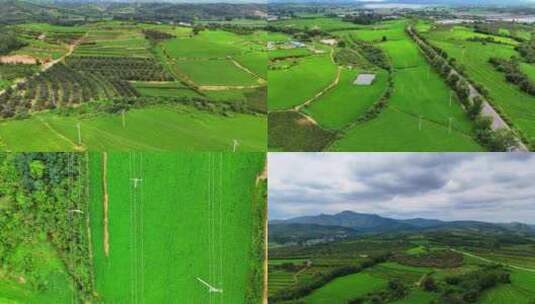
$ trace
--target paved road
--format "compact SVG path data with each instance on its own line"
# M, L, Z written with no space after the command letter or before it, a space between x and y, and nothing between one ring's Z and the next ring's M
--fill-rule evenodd
M481 111L483 115L492 118L492 123L491 127L493 131L494 130L504 128L508 130L511 130L510 126L508 125L482 94L480 94L476 88L462 75L452 66L448 64L452 70L451 74L452 73L456 75L467 83L469 87L469 100L473 101L474 97L479 97L483 100L482 109ZM528 152L529 150L523 142L517 136L517 141L518 147L512 150L515 151ZM412 26L408 26L408 30L411 34L411 37L416 40L417 44L428 45L416 35L414 33ZM439 54L433 50L436 56L439 56Z

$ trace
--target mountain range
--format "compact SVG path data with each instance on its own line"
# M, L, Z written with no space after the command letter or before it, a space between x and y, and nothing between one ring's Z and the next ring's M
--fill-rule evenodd
M418 218L408 219L396 219L380 216L376 214L357 213L352 211L344 211L333 215L325 214L297 217L285 220L273 220L269 222L269 231L271 239L285 242L318 239L331 239L353 237L364 234L396 233L409 232L454 231L466 231L478 233L486 233L535 235L535 226L522 223L490 223L479 221L445 221L433 219Z

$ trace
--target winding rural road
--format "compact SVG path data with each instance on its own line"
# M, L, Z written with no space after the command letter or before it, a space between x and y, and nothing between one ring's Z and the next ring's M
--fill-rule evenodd
M468 256L488 263L501 264L511 268L525 271L534 272L535 274L535 269L518 266L505 263L501 262L497 262L483 257L479 256L463 251L458 250L453 248L450 248L451 251Z
M41 66L41 68L38 73L35 74L31 76L30 77L46 71L56 64L62 61L73 53L77 45L87 37L88 33L85 33L82 37L77 40L69 45L67 53L66 53L57 59L46 63ZM25 83L28 79L29 78L24 78L19 81L20 82L15 82L15 83L11 85L11 90L15 90L18 84L21 83ZM0 91L0 97L4 94L6 89Z
M447 64L451 69L451 73L458 76L461 79L465 81L468 85L470 93L469 94L469 100L473 101L474 98L479 97L483 100L483 103L481 112L483 116L491 117L492 121L492 125L491 126L492 130L495 130L503 128L508 130L512 130L511 128L480 92L462 75L452 66L448 62ZM414 39L418 46L425 45L431 48L435 56L440 56L436 51L425 42L418 37L413 30L412 26L408 26L408 30L412 39ZM524 152L528 152L529 150L519 137L516 137L518 147L513 149L513 151ZM423 55L427 57L427 55L422 51Z

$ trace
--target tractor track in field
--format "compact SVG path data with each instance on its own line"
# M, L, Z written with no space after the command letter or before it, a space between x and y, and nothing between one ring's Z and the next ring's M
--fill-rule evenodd
M265 84L267 83L265 79L251 70L244 66L235 59L233 57L229 56L229 58L231 61L236 67L249 74L256 78L260 84Z
M495 109L485 96L482 95L466 77L459 73L456 68L448 63L448 65L451 69L451 73L457 76L468 84L469 92L469 99L471 103L477 96L483 100L481 112L485 117L490 117L492 121L491 126L492 130L505 129L512 131L517 142L517 147L513 149L513 151L520 152L528 152L529 150L523 141L521 137L518 136ZM444 58L436 52L429 44L418 37L411 25L407 27L409 35L417 45L419 50L423 53L426 58L429 58L422 49L422 45L430 47L435 55L440 58Z
M67 142L73 146L75 151L84 151L87 149L82 145L77 144L67 137L58 131L42 118L38 116L36 116L39 121L48 129L54 134L61 139Z
M103 202L103 248L105 256L108 257L109 255L109 199L107 182L108 178L107 173L108 155L107 152L102 152L102 179L103 199L102 204Z

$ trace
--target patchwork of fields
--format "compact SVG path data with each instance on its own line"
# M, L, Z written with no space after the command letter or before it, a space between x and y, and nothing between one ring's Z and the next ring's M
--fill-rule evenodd
M270 32L268 108L270 112L269 129L277 130L291 126L301 129L307 128L312 130L296 132L288 130L291 137L279 138L284 132L273 132L269 137L269 149L275 151L481 151L488 149L481 145L476 137L475 124L469 117L456 94L428 62L419 47L405 31L410 21L406 20L385 21L372 25L357 25L334 18L296 18L273 22L276 32ZM497 108L529 137L529 131L534 125L530 103L519 97L519 90L505 83L504 75L498 75L503 84L485 82L477 78L476 73L487 78L498 73L488 62L490 54L508 56L514 55L517 42L505 37L494 37L500 44L489 44L480 48L481 42L469 42L465 39L486 39L488 35L474 32L469 28L456 27L451 30L438 27L427 34L431 42L444 49L461 63L467 62L467 72L494 94ZM312 29L324 31L320 36L301 41L290 34L300 30L306 33ZM377 78L368 86L360 86L353 83L357 76L366 73L374 74ZM307 126L297 123L298 116L303 116L311 123ZM321 39L328 35L337 43L329 45ZM430 26L422 22L417 24L418 29L431 30ZM286 115L283 121L281 112L298 111L299 115ZM457 55L461 49L467 55L461 61ZM335 139L324 142L322 132ZM509 87L510 95L503 95L504 87ZM523 68L528 74L532 70L524 64ZM485 70L479 68L484 62ZM321 133L311 129L322 129ZM475 46L468 50L466 46Z
M391 297L388 303L429 303L433 301L444 301L449 304L456 297L448 298L439 291L449 287L452 296L457 292L466 292L467 287L463 284L449 285L455 277L460 280L471 278L474 273L484 277L486 271L496 271L497 263L503 263L511 282L499 283L486 288L479 296L476 303L510 303L513 298L515 303L529 303L535 299L535 292L531 287L535 279L535 268L529 266L533 265L533 257L527 257L532 250L524 245L508 246L495 252L503 258L491 257L482 248L470 248L470 251L461 251L444 246L438 242L417 237L410 241L411 237L399 237L397 242L382 240L380 236L347 241L342 241L312 246L282 246L270 248L269 273L269 289L270 303L292 303L301 301L307 303L316 303L343 304L360 299L361 303L374 303L386 297ZM330 272L339 271L352 265L370 265L370 258L389 252L391 261L383 261L356 272L338 276L317 287L306 288ZM293 300L280 300L283 295L291 294L294 290L301 290L296 294L306 294ZM432 288L427 285L432 280L434 284Z
M246 34L236 34L231 31L211 28L193 33L192 28L163 24L159 25L120 21L102 21L76 26L64 26L35 23L12 26L27 45L9 55L27 56L37 64L20 64L0 65L0 97L0 114L1 118L0 144L4 149L28 151L128 150L240 151L265 151L267 143L265 45L267 32L253 28ZM77 131L77 124L81 125L81 143ZM31 136L35 141L23 140L24 135ZM156 108L143 107L147 104L158 104Z

